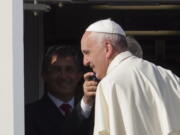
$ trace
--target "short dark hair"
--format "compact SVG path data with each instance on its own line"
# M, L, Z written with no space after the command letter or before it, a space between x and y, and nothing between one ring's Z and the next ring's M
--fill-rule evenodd
M81 71L82 67L82 57L80 52L78 48L77 50L77 48L72 46L73 45L52 45L54 46L50 46L47 50L44 56L44 57L42 65L42 73L46 73L48 71L50 64L51 66L52 57L56 55L59 59L59 57L63 57L72 56L74 59L74 61L79 71Z

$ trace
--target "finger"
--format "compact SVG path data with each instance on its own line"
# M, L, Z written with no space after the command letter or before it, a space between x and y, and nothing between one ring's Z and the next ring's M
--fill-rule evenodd
M85 81L84 84L86 87L91 86L97 86L98 83L95 81Z
M88 92L88 93L84 95L87 97L91 97L96 95L96 92Z
M88 86L90 87L85 87L85 90L88 91L96 91L97 87L95 86Z
M84 80L89 80L90 77L94 75L94 73L92 72L88 72L84 74Z

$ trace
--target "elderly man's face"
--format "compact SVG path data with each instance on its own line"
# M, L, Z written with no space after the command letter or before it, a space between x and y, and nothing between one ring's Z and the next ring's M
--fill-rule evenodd
M92 70L96 73L96 77L99 79L102 79L106 74L107 69L108 65L107 61L105 55L106 57L106 49L104 45L96 39L94 38L92 38L91 32L85 32L85 33L82 38L81 43L81 50L83 54L83 64L92 68Z

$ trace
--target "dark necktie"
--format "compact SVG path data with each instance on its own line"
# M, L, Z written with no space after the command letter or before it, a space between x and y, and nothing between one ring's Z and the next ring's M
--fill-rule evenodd
M60 108L64 113L66 117L71 111L72 107L68 104L62 104L60 107Z

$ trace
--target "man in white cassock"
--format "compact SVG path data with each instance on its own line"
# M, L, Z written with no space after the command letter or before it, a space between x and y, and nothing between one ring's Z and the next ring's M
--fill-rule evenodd
M86 30L81 40L81 50L83 54L83 62L85 66L90 66L96 74L96 76L100 81L97 87L95 106L95 118L94 135L171 135L178 135L180 132L180 78L179 78L169 70L163 68L152 63L132 55L128 50L125 33L121 26L110 19L104 19L96 22L90 25Z

